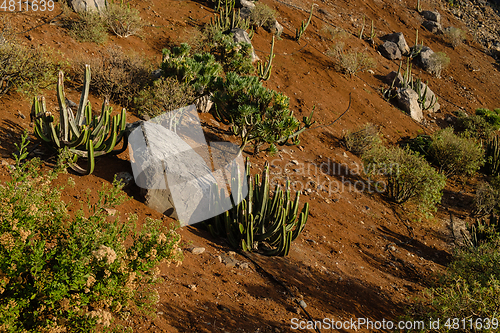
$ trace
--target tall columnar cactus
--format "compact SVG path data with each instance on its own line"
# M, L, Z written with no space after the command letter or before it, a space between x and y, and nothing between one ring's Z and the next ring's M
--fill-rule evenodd
M71 168L81 174L91 174L94 169L94 157L106 154L115 154L123 152L127 146L127 138L125 134L126 118L126 112L124 108L119 115L111 116L112 109L109 105L107 100L103 103L100 117L92 116L91 104L88 99L91 76L90 67L86 64L85 71L84 86L76 114L67 106L64 91L64 72L59 72L57 88L57 97L60 113L59 125L55 123L55 117L47 110L44 97L34 98L31 112L31 116L34 123L35 135L56 150L67 149L74 154L72 161ZM87 158L88 164L86 169L82 168L75 163L79 156ZM124 138L123 148L116 150L112 149Z
M317 4L313 3L311 7L310 15L307 21L306 22L302 21L299 29L296 29L296 41L299 42L300 40L300 39L306 30L312 19L314 6L318 6Z
M495 176L500 173L500 154L499 139L498 135L493 135L489 140L486 146L485 154L486 158L485 169L487 174Z
M468 227L469 235L467 235L462 229L461 231L462 237L463 235L465 245L472 249L476 249L482 244L491 240L497 237L500 232L500 224L499 217L493 214L492 214L486 219L482 220L478 219L473 224Z
M271 49L270 53L269 60L263 64L259 61L257 67L259 78L266 81L269 80L271 73L272 65L272 61L274 57L274 46L275 40L274 35L272 39Z
M309 204L305 204L299 214L299 204L300 192L297 192L293 201L289 182L284 190L279 186L271 196L269 178L269 164L265 165L261 181L259 175L252 177L249 173L249 163L247 162L246 180L248 184L248 196L241 201L241 179L238 175L239 170L233 168L231 182L232 194L239 204L226 212L213 218L205 223L213 236L225 237L233 248L240 248L244 251L250 251L257 250L265 255L276 255L285 256L289 253L292 241L296 239L304 228L308 218ZM219 191L215 184L211 193L214 210L219 208L225 195L224 190Z

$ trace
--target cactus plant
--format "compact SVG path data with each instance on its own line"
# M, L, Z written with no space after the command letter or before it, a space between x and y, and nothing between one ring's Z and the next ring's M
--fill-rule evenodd
M111 116L112 109L107 100L103 103L100 117L92 116L92 108L88 99L91 76L90 66L86 64L85 69L84 85L76 114L67 106L64 91L64 74L61 70L58 75L57 92L57 97L60 113L59 124L55 124L55 117L47 110L44 97L35 97L32 105L31 116L34 123L35 135L54 149L68 149L74 155L71 161L71 168L81 174L89 174L93 172L95 164L94 157L106 154L117 154L123 152L127 146L127 138L125 134L126 118L126 112L124 108L119 115ZM88 164L86 169L80 167L76 163L78 156L87 158ZM123 148L116 150L112 149L124 138Z
M313 14L313 10L314 6L318 6L317 4L313 3L311 7L310 15L307 21L307 22L302 21L299 29L296 29L296 41L299 42L300 40L300 39L306 30L311 21Z
M260 79L265 81L269 80L271 73L272 65L272 61L274 57L274 47L275 39L273 35L272 41L270 54L268 62L267 60L264 65L259 61L257 71L258 69L258 74Z
M498 175L500 172L500 154L499 139L498 135L492 135L486 145L485 156L486 156L485 169L486 174L494 176Z
M462 237L463 235L465 245L472 249L476 249L483 243L497 237L500 233L500 224L499 217L493 214L491 214L487 220L482 220L478 219L472 225L468 227L469 235L467 235L462 229L461 231Z
M243 19L240 14L239 8L237 13L235 7L235 0L230 1L225 1L224 6L220 6L220 1L217 8L217 13L214 18L210 20L210 24L214 30L222 31L223 32L227 32L233 29L238 28L245 30L249 29L250 25L249 19Z
M242 186L238 168L234 167L232 171L231 182L232 197L240 203L224 213L205 222L209 230L214 237L219 236L225 237L230 245L235 248L240 248L244 251L252 251L257 250L265 255L275 255L284 256L288 255L292 243L300 234L304 228L308 218L309 204L305 204L299 214L299 206L300 192L297 192L293 201L289 181L283 191L279 186L272 197L270 193L269 170L269 163L266 164L262 173L262 182L258 174L254 178L249 174L250 166L247 159L246 174L246 180L248 184L248 197L242 200L241 191ZM215 208L220 206L221 201L225 196L224 190L219 191L215 184L211 192L212 203Z

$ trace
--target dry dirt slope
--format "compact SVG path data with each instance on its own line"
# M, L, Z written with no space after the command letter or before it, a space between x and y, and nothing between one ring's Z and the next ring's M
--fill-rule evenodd
M277 9L285 29L282 39L277 41L274 71L267 86L287 94L297 117L307 116L314 105L318 124L328 124L347 108L350 94L353 102L350 111L335 125L305 132L300 147L288 147L275 157L261 155L250 158L258 172L266 159L273 165L276 178L287 176L312 190L303 200L311 203L311 214L305 232L294 245L288 258L253 258L259 266L239 254L233 255L224 243L212 238L203 229L192 227L181 229L187 247L203 246L207 250L199 256L187 252L182 267L162 267L163 281L158 288L160 299L155 320L136 315L123 323L141 332L289 332L292 318L307 320L306 314L299 310L287 292L272 276L284 282L295 296L306 301L308 313L314 318L346 319L360 317L376 320L393 320L403 313L409 299L431 284L431 275L442 270L452 252L448 221L448 210L466 218L473 190L458 194L460 189L450 185L436 218L422 223L407 222L405 212L389 204L377 194L351 189L337 190L335 181L349 180L353 182L363 179L355 172L360 160L343 149L339 142L343 132L366 122L378 124L388 142L396 142L402 137L432 131L447 124L447 116L460 107L470 112L479 107L498 108L500 77L494 59L485 53L482 46L468 38L467 43L453 50L438 36L419 30L421 36L432 49L446 52L453 61L441 80L418 70L414 71L440 96L442 112L426 116L426 125L417 124L380 97L381 78L399 65L383 58L368 44L356 38L363 16L374 20L377 36L402 31L411 45L422 20L416 10L416 1L321 1L315 17L300 45L291 40L295 29L307 15L311 2L294 0L281 2L265 0L266 4ZM145 28L143 36L124 39L111 36L104 46L74 41L60 25L57 17L59 5L53 13L19 13L7 14L26 43L54 47L70 59L82 54L96 54L100 49L116 44L127 50L159 60L162 48L190 39L201 25L207 22L212 15L211 4L198 1L168 1L146 0L130 2L151 25ZM344 40L349 47L369 53L378 63L375 74L363 73L351 78L340 74L333 69L333 63L324 53L331 44L324 30L325 24L343 28L353 35ZM18 116L18 111L28 116L30 105L20 95L12 94L0 100L1 157L9 163L14 143L24 128L29 128L29 120ZM99 160L94 175L79 178L77 188L66 193L66 200L78 200L81 191L87 188L97 191L102 181L111 182L114 172L131 170L125 153L117 158L106 158ZM132 199L120 208L122 215L137 213L142 220L145 216L162 217L142 204L133 187L128 192ZM423 2L424 9L437 9L442 13L444 26L468 27L451 15L444 1ZM262 58L269 49L270 35L259 29L254 39L254 47ZM308 171L300 166L323 165L332 168ZM55 106L54 92L49 91L50 103ZM214 125L210 117L203 117L205 124ZM251 265L232 265L233 260ZM291 160L297 161L298 166L286 163ZM3 179L8 169L2 167ZM326 191L316 189L320 183Z

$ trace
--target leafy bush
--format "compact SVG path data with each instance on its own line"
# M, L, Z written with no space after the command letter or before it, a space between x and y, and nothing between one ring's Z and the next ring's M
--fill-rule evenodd
M304 127L299 128L300 124L289 108L289 99L285 95L263 87L257 76L241 76L230 71L225 79L219 78L215 84L215 92L212 99L216 106L215 117L218 121L231 125L233 133L241 137L240 154L248 143L254 142L254 152L258 153L260 146L268 143L270 152L276 152L276 144L285 144L290 138L297 144L298 136L303 130L311 125L312 112L309 118L304 117Z
M415 138L407 140L403 142L403 146L406 147L414 153L426 157L428 156L428 151L432 143L432 138L428 135L417 135Z
M81 74L81 70L85 68L85 64L89 64L92 70L92 80L90 86L91 91L100 96L106 97L123 106L127 106L133 102L133 98L149 83L151 65L142 57L132 53L126 53L117 47L110 47L100 52L100 55L90 56L77 61L76 62L71 78L75 81L80 81Z
M497 212L499 208L500 194L500 181L498 178L492 180L491 184L487 182L482 182L478 184L474 198L474 209L473 211L474 215L482 216L487 215L493 212Z
M462 136L455 135L451 126L442 130L436 132L431 136L432 142L428 151L428 158L433 163L447 176L471 176L484 164L484 152L480 144L476 142L473 138L469 138Z
M368 123L357 130L353 132L348 132L344 135L343 140L347 149L353 153L357 155L361 155L365 152L370 149L377 144L381 144L381 140L379 132L376 126L372 124Z
M112 32L118 36L124 38L138 34L144 25L139 14L140 14L138 10L130 7L130 4L124 4L123 0L118 4L114 2L109 2L105 14L105 20L107 25Z
M475 138L483 142L488 141L495 129L483 116L479 115L473 115L469 116L463 112L457 112L457 121L455 126L455 130L464 134L464 136L470 136Z
M458 28L454 27L450 27L444 30L444 35L445 39L449 42L452 47L455 48L460 45L462 44L465 39L465 32L462 30Z
M193 88L189 85L185 83L182 83L173 78L169 77L170 78L161 78L153 82L152 86L142 90L134 100L135 109L136 109L139 115L146 115L150 117L156 117L163 113L174 110L187 105L193 102L195 98L195 94Z
M107 39L107 28L103 18L100 14L95 11L86 11L78 14L78 18L75 20L69 23L69 32L71 36L79 41L84 42L94 42L99 44L104 43Z
M496 108L492 111L488 109L484 108L480 108L476 110L475 114L482 117L491 125L492 125L495 130L496 130L500 129L500 108Z
M353 50L345 51L343 42L338 42L329 50L327 54L335 60L336 70L351 75L351 76L359 72L362 72L376 67L376 63L374 59L370 57L366 54L362 52L357 52Z
M21 165L20 158L26 157L26 143L23 136L22 148L10 180L0 187L0 330L5 332L78 331L90 332L97 328L100 332L118 316L127 315L134 306L147 306L159 301L152 288L158 273L156 267L161 262L176 262L183 256L177 246L181 236L163 227L161 221L147 220L140 231L136 231L134 218L130 217L124 222L109 217L106 208L112 208L125 200L120 193L122 185L115 182L111 189L103 185L103 190L98 192L97 200L92 200L90 192L83 207L72 216L68 213L67 206L61 199L62 187L56 186L54 182L64 165L53 171L42 173L39 160L34 159Z
M438 78L440 78L443 70L445 70L448 66L450 62L450 58L443 52L436 52L432 54L431 55L429 59L428 71L433 74Z
M232 33L228 35L218 32L212 35L208 45L208 52L215 56L216 60L222 65L224 72L234 72L240 75L254 74L255 69L252 63L252 44L241 42L235 44Z
M64 67L64 63L54 59L56 55L50 48L29 48L24 46L17 41L8 39L0 43L0 97L4 95L14 88L32 98L43 89L49 88L55 84L58 71Z
M446 183L446 177L432 168L424 158L413 153L408 149L403 149L399 147L395 147L387 148L381 145L375 145L362 156L368 175L383 174L387 180L387 185L386 189L389 197L397 203L402 203L412 200L418 203L426 210L435 210L435 206L441 201L442 191Z
M263 27L267 30L270 30L276 20L277 12L266 5L261 3L257 3L255 7L252 11L250 15L250 23L258 27Z

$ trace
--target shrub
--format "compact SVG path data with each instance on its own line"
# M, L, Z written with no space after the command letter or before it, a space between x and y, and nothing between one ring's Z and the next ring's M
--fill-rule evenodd
M345 51L343 42L338 42L326 53L335 60L336 70L350 75L351 76L359 72L362 72L376 67L376 63L374 59L370 57L366 54L362 52L357 52L353 50Z
M255 69L252 63L252 44L241 42L236 44L233 39L233 34L225 35L220 32L213 35L209 45L210 45L209 51L222 66L225 72L234 72L240 75L254 74Z
M381 145L375 145L362 156L368 175L383 174L387 179L387 183L386 190L389 197L395 202L400 204L412 200L420 204L426 210L435 210L435 206L441 201L442 191L446 183L446 177L432 168L424 158L413 153L408 149L404 149L397 147L387 148Z
M276 20L277 12L266 5L265 4L257 3L255 7L252 11L250 15L250 23L258 27L263 27L267 30L270 30Z
M106 97L126 107L133 102L133 98L150 82L150 73L151 65L142 57L136 54L123 52L119 47L110 47L100 52L100 55L90 56L77 61L74 66L74 70L71 76L74 81L79 81L81 70L85 68L85 64L89 64L92 70L92 80L89 89L99 96Z
M179 261L182 256L177 246L181 236L163 227L161 221L147 220L140 231L136 231L133 217L120 223L119 217L110 218L106 210L125 201L120 189L122 185L115 182L112 189L105 185L94 200L90 199L92 193L87 193L87 199L82 208L73 215L68 214L67 206L61 199L62 188L54 183L61 169L42 173L39 160L35 159L22 164L16 154L17 165L9 180L0 188L0 329L5 332L78 331L101 331L118 316L129 314L133 306L153 306L154 294L151 287L157 279L157 265L161 262ZM20 156L27 157L25 136L23 140Z
M476 115L483 117L485 120L487 122L496 130L500 129L500 108L496 108L492 111L488 109L484 108L480 108L475 111Z
M443 173L447 176L471 176L484 164L484 152L480 144L476 142L473 138L469 138L462 136L455 135L451 126L442 130L436 132L431 136L432 142L428 151L428 157L439 169Z
M180 82L173 78L161 78L153 82L152 86L142 90L134 100L135 109L136 109L139 115L146 115L150 117L156 117L163 113L174 110L187 105L193 102L195 98L195 94L193 88L188 84Z
M487 215L495 211L498 211L499 205L498 203L500 199L500 183L498 179L496 179L491 184L487 182L482 182L478 184L474 198L474 205L473 214L475 215L482 216Z
M100 14L94 11L87 11L79 14L76 20L69 23L69 30L71 36L79 41L84 42L94 42L99 44L104 43L107 39L107 28L103 18Z
M455 48L460 45L462 44L465 39L465 32L462 30L458 28L454 27L450 27L444 30L444 35L445 39L449 42L452 47Z
M365 152L370 149L375 145L381 143L381 140L379 132L376 126L372 124L368 123L357 130L353 132L348 132L344 135L343 140L347 149L353 153L357 155L361 155Z
M6 40L0 44L0 97L9 92L12 88L16 88L20 92L32 97L39 93L42 89L46 89L52 87L56 81L57 72L64 67L64 63L55 60L55 53L49 48L29 48L24 46L15 40Z
M488 141L495 129L483 116L479 115L475 115L469 116L463 112L457 112L457 121L455 126L455 130L464 134L464 136L468 136L473 137L483 142Z
M450 62L450 58L443 52L436 52L432 54L431 55L429 59L428 71L432 74L433 74L438 78L440 78L443 70L445 70L448 66Z
M139 14L138 10L130 7L130 4L124 4L122 0L119 4L112 2L108 3L107 8L105 14L105 20L107 25L112 32L116 35L124 38L138 34L144 25Z
M212 99L216 106L215 117L218 121L231 125L233 133L241 137L240 154L248 143L253 142L254 146L254 153L258 153L260 145L269 144L268 148L272 153L276 151L276 144L284 144L290 139L298 144L298 135L306 128L312 125L312 112L309 118L304 117L304 127L300 128L300 124L289 108L289 99L284 95L264 87L257 76L241 76L230 71L225 78L218 78L215 84L215 92Z
M484 172L488 175L496 176L500 174L500 153L499 136L495 134L495 135L490 136L489 140L487 141L485 153L485 163Z

